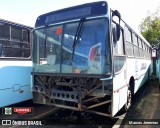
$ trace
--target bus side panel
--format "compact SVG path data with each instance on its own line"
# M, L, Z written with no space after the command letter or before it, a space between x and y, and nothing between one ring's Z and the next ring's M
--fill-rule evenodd
M1 88L0 92L0 96L1 94L0 101L0 107L2 107L17 103L28 100L32 98L32 95L30 86L24 86L22 87L21 87L19 91L17 90L18 91L13 91L13 88L9 89L2 90Z
M114 79L113 80L113 87L112 102L112 116L114 116L124 105L127 101L127 93L128 87L126 81L126 64L125 64L123 69L121 70L119 74L115 75Z
M150 62L151 62L150 67L150 77L153 73L153 59L151 59ZM159 68L160 70L160 59L158 63L159 63ZM160 71L159 71L159 72L160 72Z
M147 80L150 75L151 68L150 70L151 66L152 68L151 64L151 60L147 59L149 60L143 59L136 59L137 63L138 63L138 67L137 74L135 76L135 82L134 93L136 93L141 86L144 85L144 84Z
M20 62L15 62L16 63L15 65L22 65L20 66L9 66L9 65L13 65L14 62L13 62L5 61L7 62L1 61L0 76L1 81L0 84L0 107L6 106L12 104L27 100L32 98L31 85L30 87L31 71L32 69L30 65L31 65L31 61L29 62L24 62L18 61ZM2 63L6 65L7 65L2 67ZM6 63L8 64L5 64ZM23 64L24 63L26 64ZM23 65L25 66L22 66Z
M156 60L156 77L158 80L159 76L159 60Z
M160 89L160 58L158 58L157 62L158 60L157 65L157 66L159 70L158 69L158 74L159 86Z

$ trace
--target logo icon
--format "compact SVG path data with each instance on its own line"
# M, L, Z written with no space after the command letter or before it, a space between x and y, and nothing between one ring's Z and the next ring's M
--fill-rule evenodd
M11 120L2 120L2 125L11 125Z
M5 115L11 115L12 113L12 108L5 108Z

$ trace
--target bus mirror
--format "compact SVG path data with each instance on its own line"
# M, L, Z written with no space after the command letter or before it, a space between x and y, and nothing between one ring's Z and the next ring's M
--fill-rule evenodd
M116 25L116 30L117 42L120 38L120 27L117 23Z
M112 10L112 16L117 16L119 20L119 24L116 24L116 29L117 41L119 40L120 36L120 25L121 15L119 11L118 10L114 10L113 12Z
M116 43L117 41L117 33L115 28L113 28L113 42Z
M119 22L120 22L121 16L120 12L117 10L116 10L112 12L112 16L117 16L119 18Z

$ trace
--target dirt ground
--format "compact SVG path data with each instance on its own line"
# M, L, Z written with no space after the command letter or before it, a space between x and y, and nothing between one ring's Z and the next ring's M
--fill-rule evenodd
M126 124L125 125L121 125L121 128L125 127L126 128L130 128L134 127L139 128L151 128L160 127L160 92L159 87L158 80L152 79L142 87L137 93L134 98L133 103L131 107L128 111L126 115L122 124ZM147 122L152 122L154 121L155 123L158 122L158 125L138 125L138 123L144 123L144 121ZM133 122L128 122L131 121ZM136 125L134 124L137 123Z

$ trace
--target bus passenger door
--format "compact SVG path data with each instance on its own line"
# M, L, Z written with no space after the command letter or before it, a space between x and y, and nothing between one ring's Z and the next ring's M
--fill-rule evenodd
M124 47L124 38L123 29L120 29L120 39L116 42L113 41L113 57L114 69L113 86L112 103L112 116L114 116L123 106L126 103L127 99L127 88L128 90L126 79L126 59ZM113 23L113 29L117 28L116 27L115 23L114 25Z

